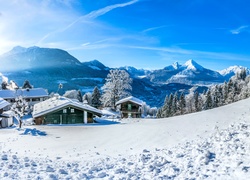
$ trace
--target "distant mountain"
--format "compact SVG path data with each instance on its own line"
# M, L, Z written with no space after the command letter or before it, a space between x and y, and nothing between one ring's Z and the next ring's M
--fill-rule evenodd
M63 94L66 90L79 89L84 93L87 92L92 92L95 86L102 87L111 68L106 66L97 60L86 62L81 62L66 51L60 49L33 47L26 48L17 46L10 51L0 56L0 70L2 79L14 80L21 87L26 79L35 87L44 87L50 92L58 92L58 88L59 83L63 83L63 88L59 90L59 94ZM213 83L221 83L230 77L235 74L237 68L233 68L230 70L225 70L221 73L207 69L203 67L193 60L188 60L185 64L181 65L177 62L162 69L154 70L149 70L139 69L129 66L119 68L125 70L126 70L130 75L133 80L132 86L133 88L132 95L141 99L151 106L162 106L164 99L167 94L178 92L188 92L191 87L199 85L197 91L202 92L207 89L206 85Z
M60 49L46 48L34 47L26 48L18 46L13 48L12 50L0 56L1 67L3 67L0 72L7 76L9 80L15 80L21 87L25 80L29 80L35 87L43 87L49 90L49 92L57 92L59 83L62 83L64 88L63 88L61 93L64 93L64 91L72 89L78 89L83 90L92 89L96 86L102 86L107 75L110 69L106 67L103 64L96 60L86 63L82 63L77 59L71 55L66 51Z
M95 70L108 70L110 69L97 60L92 60L94 61L84 62L82 64L83 66L87 66Z
M148 75L148 79L153 82L160 84L173 83L196 84L203 84L219 83L224 81L224 80L223 76L219 73L215 71L207 69L203 67L193 60L188 60L185 64L181 65L177 62L170 66L168 66L162 69L153 71L153 72Z
M131 77L138 78L142 78L147 77L145 76L151 72L150 70L138 69L134 67L130 66L124 66L126 67L121 67L118 69L125 70L129 73Z
M0 68L1 71L6 71L21 70L33 68L44 68L54 67L61 66L59 67L72 66L81 66L81 62L71 55L66 51L60 49L46 48L42 48L34 46L34 47L25 48L23 47L19 46L15 47L10 51L0 56L1 67Z
M219 72L224 78L224 79L228 80L229 79L233 76L236 75L236 74L241 72L241 70L246 69L247 75L249 75L250 73L250 69L242 66L230 66L230 67L220 71Z

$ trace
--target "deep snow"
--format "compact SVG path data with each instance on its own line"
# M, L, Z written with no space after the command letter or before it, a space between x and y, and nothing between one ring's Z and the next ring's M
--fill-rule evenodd
M232 104L211 110L165 119L123 119L120 124L100 125L93 124L73 126L25 126L21 129L14 128L4 129L0 129L0 179L103 179L198 179L250 179L250 99L246 99Z

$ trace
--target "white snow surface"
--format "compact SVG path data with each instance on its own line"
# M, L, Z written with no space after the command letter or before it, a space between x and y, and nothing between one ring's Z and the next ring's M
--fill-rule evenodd
M20 129L16 128L0 129L0 179L158 179L243 179L241 180L250 179L250 99L246 99L229 105L206 111L164 119L123 119L120 124L106 125L101 124L50 126L46 125L42 126L25 126Z

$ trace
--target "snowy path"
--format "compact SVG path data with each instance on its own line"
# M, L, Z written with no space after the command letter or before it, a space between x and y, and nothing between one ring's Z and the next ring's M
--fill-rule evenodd
M129 120L121 124L102 126L73 126L69 127L65 126L27 126L25 131L18 131L15 129L0 129L0 150L1 154L0 165L0 179L99 179L182 179L186 178L191 179L202 179L206 178L213 179L250 179L250 98L233 104L208 111L160 120Z

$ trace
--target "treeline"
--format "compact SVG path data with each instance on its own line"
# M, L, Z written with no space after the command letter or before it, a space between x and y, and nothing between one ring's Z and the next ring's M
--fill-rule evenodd
M231 78L228 82L224 82L223 84L219 84L211 86L208 90L201 93L197 92L195 87L191 89L189 94L186 95L183 93L180 94L178 93L167 95L165 99L164 104L160 109L159 107L157 114L157 118L163 118L170 117L178 115L186 114L214 108L228 104L250 97L250 76L246 74L246 70L244 69Z

